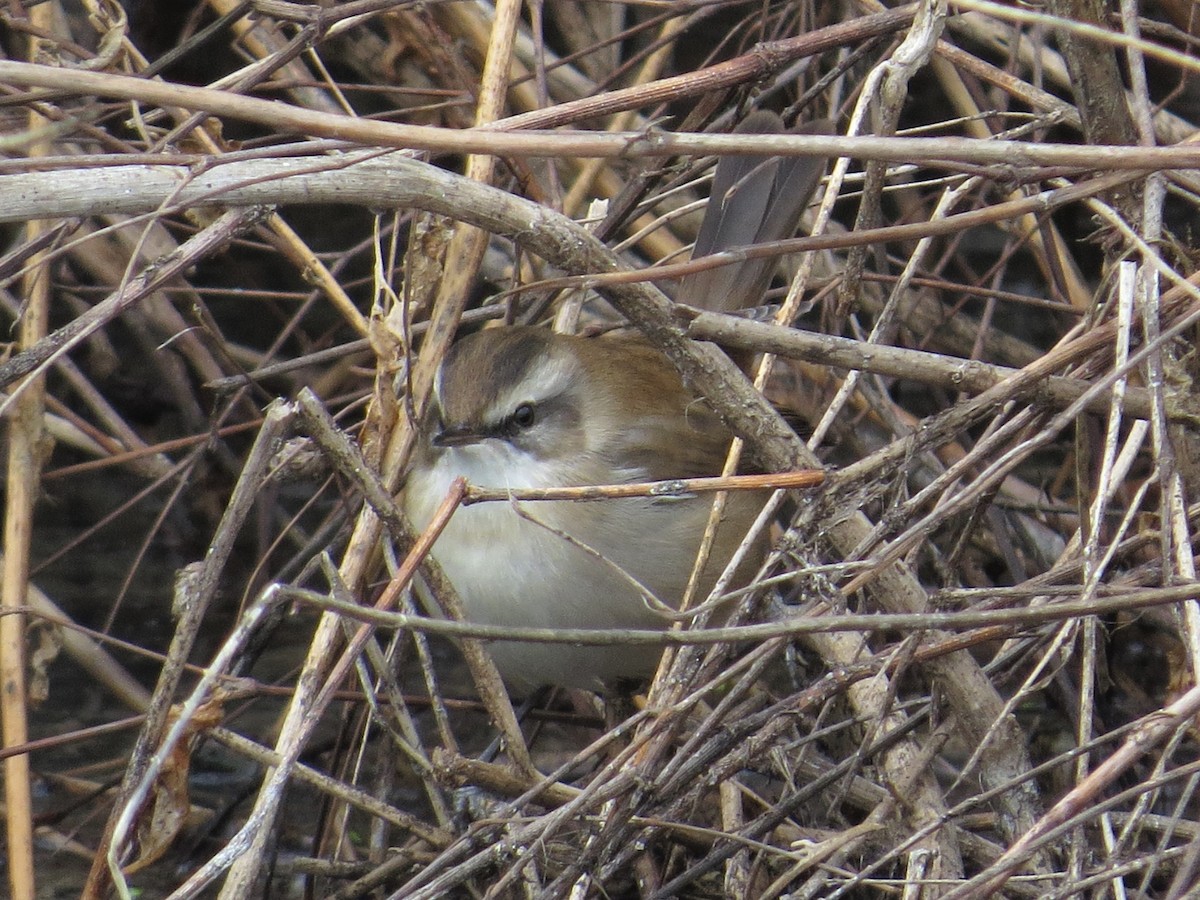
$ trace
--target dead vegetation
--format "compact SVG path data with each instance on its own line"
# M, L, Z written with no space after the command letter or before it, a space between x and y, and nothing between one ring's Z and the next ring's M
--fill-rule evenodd
M1186 897L1196 892L1200 615L1192 533L1200 513L1195 370L1200 83L1198 7L1181 4L938 5L673 3L140 2L58 1L4 7L1 295L14 342L2 363L7 452L4 593L0 630L9 888L13 897L139 889L143 896L325 896ZM766 471L825 468L825 483L781 496L772 557L724 634L671 633L667 660L639 706L554 693L515 711L469 627L416 617L411 580L439 585L392 501L412 448L409 422L460 322L563 323L594 312L596 294L658 344L745 439L747 455ZM770 307L752 320L672 306L712 156L750 150L829 157L830 173L807 235L771 248L787 255ZM837 123L837 137L728 135L757 106ZM711 360L709 342L779 355L760 388Z

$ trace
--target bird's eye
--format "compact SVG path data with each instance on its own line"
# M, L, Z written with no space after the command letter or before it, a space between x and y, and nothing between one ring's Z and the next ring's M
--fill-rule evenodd
M511 416L511 420L514 425L521 429L527 429L533 426L536 420L536 413L534 404L530 403L523 403L516 408Z

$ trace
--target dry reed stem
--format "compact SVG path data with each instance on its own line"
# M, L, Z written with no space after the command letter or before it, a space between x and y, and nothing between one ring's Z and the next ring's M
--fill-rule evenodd
M25 618L20 612L29 591L30 549L33 537L33 515L43 455L46 382L43 378L30 379L22 397L13 404L6 425L7 451L0 602L0 747L6 751L24 744L29 738L27 652L25 644ZM18 754L5 757L3 767L7 878L13 897L31 897L35 889L34 872L33 805L30 757ZM42 340L48 327L51 291L46 253L38 250L29 259L20 284L25 303L18 324L18 347L27 348ZM25 241L37 244L41 235L53 230L53 223L34 219L25 224ZM27 121L30 132L38 132L46 122L39 113L30 109ZM30 24L45 29L52 23L45 9L33 13ZM33 158L49 153L49 144L39 139L28 148ZM35 53L35 43L31 40L24 49L32 57Z

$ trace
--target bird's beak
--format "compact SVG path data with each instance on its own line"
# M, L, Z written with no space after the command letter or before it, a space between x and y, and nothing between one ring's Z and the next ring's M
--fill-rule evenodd
M434 433L431 439L432 445L439 448L445 448L468 445L480 441L480 434L468 426L460 425L451 427L445 427Z

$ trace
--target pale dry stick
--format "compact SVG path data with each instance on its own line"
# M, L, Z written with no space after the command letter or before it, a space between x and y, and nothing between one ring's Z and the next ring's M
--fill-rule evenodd
M1084 782L1077 785L1059 801L992 866L946 896L943 900L967 900L995 896L1016 868L1021 865L1039 842L1078 813L1091 807L1110 785L1134 763L1181 727L1185 727L1200 711L1200 687L1194 687L1164 709L1143 718L1115 752L1093 771Z
M329 92L333 94L339 109L347 114L354 114L353 106L345 95L341 85L336 80L314 47L309 45L304 53L312 60L312 64L320 76L320 80L326 84Z
M181 570L176 582L176 625L144 723L126 769L91 872L83 894L89 900L98 900L107 894L107 884L110 879L120 882L120 855L123 849L112 839L125 802L135 790L166 727L169 712L205 613L216 594L220 578L235 548L236 540L257 496L276 441L289 425L290 413L282 404L273 404L267 411L257 438L215 532L204 561Z
M1193 578L1197 570L1192 550L1186 496L1189 488L1175 462L1165 399L1165 368L1161 355L1168 338L1180 333L1182 324L1198 316L1188 315L1165 330L1161 327L1166 298L1161 295L1160 278L1174 282L1170 292L1186 291L1196 304L1200 304L1200 288L1196 287L1197 272L1186 279L1165 263L1151 242L1130 227L1123 217L1098 200L1091 200L1088 205L1118 230L1141 259L1138 293L1145 349L1137 355L1147 361L1147 377L1154 406L1151 435L1155 458L1159 461L1163 519L1171 524L1163 529L1161 550L1164 560L1170 560L1183 577ZM1143 202L1142 230L1152 237L1160 234L1165 193L1161 179L1152 177L1147 181ZM1182 609L1187 648L1194 670L1200 663L1200 601L1185 600ZM1189 436L1183 431L1180 436L1186 441Z
M713 155L842 156L901 163L920 158L931 164L965 163L982 165L1083 167L1087 169L1142 171L1200 168L1200 144L1190 141L1167 147L1086 146L1048 143L975 141L951 138L847 137L792 134L770 135L570 132L514 132L496 126L454 130L335 116L209 89L0 60L0 82L206 110L212 114L254 122L283 132L349 140L375 146L453 153L487 153L502 156L662 157L684 155Z
M467 203L484 203L485 209L504 205L497 197L478 198L449 172L375 149L325 157L225 162L198 173L182 166L125 166L0 176L0 186L8 201L0 210L0 222L18 222L32 217L144 212L150 208L156 216L197 206L208 207L329 201L378 206L411 206L431 211L472 215ZM1009 202L931 222L877 228L857 233L816 235L714 253L699 260L638 270L618 269L541 281L538 286L599 288L678 277L752 259L815 250L842 249L860 244L913 240L998 222L1033 211L1045 214L1130 180L1129 174L1115 174L1041 193L1018 202ZM511 224L526 217L515 196L502 194L511 200L508 214L487 212L487 226L527 247L534 239ZM12 361L0 367L6 380L14 370ZM550 217L540 227L553 227ZM584 273L596 267L577 266Z
M520 802L522 798L549 807L558 807L577 798L582 793L582 788L557 780L548 782L553 774L563 777L570 771L567 767L560 767L559 773L554 773L543 778L535 778L516 772L510 767L448 752L442 748L435 748L434 759L440 778L458 787L471 785L481 787L494 794ZM569 765L576 764L605 749L612 742L611 735L605 735L582 751L576 752Z
M795 862L772 882L760 896L760 900L773 900L784 895L791 900L806 900L828 888L824 879L810 878L808 883L799 890L791 889L795 879L810 869L820 866L825 874L838 869L849 855L858 852L863 842L885 827L874 820L868 819L818 842L806 840L793 844L793 852L786 855L783 859L794 858Z
M132 900L133 895L125 876L121 856L137 827L138 819L146 814L152 791L170 765L180 743L190 738L194 718L202 706L213 701L219 693L219 683L231 670L253 636L277 605L280 597L277 584L267 588L246 610L220 648L187 698L178 706L175 717L137 779L131 784L116 808L117 814L105 857L112 883L122 900ZM175 897L193 896L186 885L171 895ZM188 596L175 598L184 602L194 602L200 598ZM288 767L289 761L284 757L280 767ZM190 587L181 585L185 594Z
M1113 821L1124 829L1137 829L1156 834L1159 839L1180 835L1192 841L1200 837L1200 823L1175 815L1150 813L1152 812L1139 813L1136 817L1131 813L1124 810L1113 810L1109 815Z
M24 605L29 589L30 552L33 533L33 512L37 497L43 459L41 448L45 427L45 376L32 376L0 405L0 412L11 409L7 418L3 553L0 570L0 650L0 744L6 749L29 741L26 678L25 617L15 611ZM5 757L3 767L7 878L14 900L33 900L35 892L32 791L30 761L26 753ZM32 255L20 282L25 303L18 327L18 348L29 348L44 338L48 327L51 292L51 270L44 250ZM45 32L53 32L53 6L45 5L29 10L31 24ZM25 224L26 239L35 243L41 234L54 228L52 223L34 219ZM28 130L37 132L47 124L41 115L31 109L26 118ZM30 156L46 156L50 148L43 139L29 145ZM38 51L36 40L26 45L32 59Z
M1117 493L1124 488L1135 465L1138 461L1150 431L1150 423L1145 420L1139 420L1132 423L1119 455L1115 461L1106 502L1110 504ZM1077 528L1068 540L1055 566L1077 556L1082 557L1083 531ZM1105 554L1111 556L1120 541L1120 537L1114 537ZM1127 518L1138 508L1138 503L1130 501L1125 514ZM1139 489L1138 497L1142 497L1149 486L1144 480ZM1127 527L1122 527L1115 532L1118 536L1127 532ZM1106 568L1110 561L1105 560L1102 565ZM1157 469L1152 477L1157 477Z
M883 345L870 345L865 342L759 322L732 315L708 312L694 313L688 309L679 315L687 321L689 336L728 347L759 352L835 368L853 370L904 379L969 394L979 394L1017 374L1019 369L937 353ZM1062 408L1081 397L1092 385L1087 380L1057 375L1048 375L1020 395L1033 404ZM1144 387L1127 386L1121 400L1122 410L1132 418L1149 419L1151 415L1151 396ZM1099 397L1087 407L1090 412L1106 412L1112 398Z
M1136 37L1083 22L1075 21L1025 8L1012 7L986 0L950 0L957 10L967 10L979 12L1001 22L1033 24L1068 32L1097 44L1136 50L1146 56L1188 72L1200 72L1200 60L1183 52ZM1064 70L1060 75L1060 83L1069 84L1069 77Z
M1194 441L1194 429L1185 424L1170 424L1164 416L1163 392L1164 360L1157 353L1147 362L1148 380L1154 388L1155 416L1152 421L1156 456L1165 450L1168 456L1159 462L1168 480L1163 487L1164 502L1163 519L1171 522L1173 556L1169 557L1179 576L1194 579L1197 567L1192 547L1191 530L1186 512L1188 491L1195 492L1199 486L1174 465L1173 452L1163 439L1175 435L1185 447ZM1127 47L1131 77L1132 110L1140 141L1146 146L1155 142L1152 106L1139 41ZM1148 177L1145 187L1141 215L1141 230L1147 245L1153 246L1161 239L1163 226L1163 206L1166 194L1162 176L1156 173ZM1146 338L1150 339L1157 333L1161 312L1160 279L1144 267L1139 270L1138 297ZM1184 632L1193 672L1200 672L1200 605L1193 601L1183 605ZM1137 39L1139 35L1137 10L1129 0L1121 0L1122 20L1127 36ZM1171 370L1183 365L1180 360L1170 359Z
M751 860L748 847L736 853L726 861L722 878L722 887L726 897L750 897L751 873ZM717 787L720 801L721 827L720 831L727 833L738 833L746 823L741 786L731 781L724 781Z
M1089 510L1088 533L1083 552L1084 568L1084 598L1093 596L1107 570L1098 557L1101 538L1107 517L1108 499L1118 489L1114 482L1122 422L1121 400L1128 379L1124 375L1114 383L1110 410L1106 424L1100 470L1094 490L1095 494ZM1094 714L1096 698L1096 674L1099 663L1097 649L1100 637L1097 618L1089 615L1082 623L1080 670L1078 681L1078 720L1076 724L1076 740L1079 745L1085 745L1094 737ZM1118 263L1117 294L1117 326L1113 365L1124 372L1127 367L1133 318L1134 292L1137 268L1131 260ZM1073 880L1080 878L1087 853L1084 831L1080 829L1073 834L1069 843L1068 869ZM1082 782L1088 774L1091 758L1085 751L1075 759L1074 778L1076 783ZM1119 534L1110 542L1114 545L1121 539Z
M45 424L47 436L58 446L64 446L96 458L105 458L121 445L110 439L102 442L95 437L97 431L80 427L78 418L46 413ZM8 398L8 393L0 391L0 403Z
M510 105L527 110L539 108L540 104L530 69L519 62L516 51L522 24L519 18L513 18L511 6L504 2L497 2L493 11L483 5L439 4L430 10L438 17L448 33L465 42L465 49L483 61L478 105L475 114L475 127L500 120ZM480 160L476 164L479 174L488 171L489 164ZM467 160L468 171L472 163Z
M929 630L988 629L988 639L1007 634L1004 629L1022 629L1079 618L1174 604L1194 595L1198 585L1191 584L1108 595L1086 603L1069 601L1017 609L1000 609L943 613L912 613L831 614L815 617L799 616L765 624L732 626L699 630L573 629L487 625L381 610L298 589L290 590L289 599L375 627L413 630L455 638L607 646L612 645L673 646L751 642L816 634L849 632L870 633L892 629L915 631ZM959 641L935 635L936 639L959 645ZM924 654L922 660L934 658L937 654Z
M1109 860L1118 860L1117 848L1111 820L1108 814L1102 812L1099 817L1099 828L1105 854ZM1109 885L1115 900L1128 900L1124 879L1114 873L1110 880ZM1083 880L1081 867L1079 874L1072 873L1068 876L1071 882L1077 884ZM1082 835L1086 830L1082 828L1076 830L1076 833ZM1148 797L1141 798L1148 802Z
M651 217L639 217L634 221L643 224L623 239L614 241L611 246L615 253L624 253L636 246L649 246L642 243L664 232L664 227L671 224L677 219L688 216L704 208L708 200L697 200L673 207L666 211ZM677 188L662 191L653 198L655 205L674 199L673 194L688 190L688 186L681 185ZM679 244L678 251L673 249L657 257L660 265L677 258L685 246L671 238L670 243ZM647 203L643 202L639 208L649 208ZM589 216L585 219L590 221L593 216Z
M1051 122L1064 124L1076 130L1081 129L1081 118L1074 106L1057 96L1024 80L1001 68L995 66L943 39L937 44L937 57L951 64L956 69L962 69L1027 105L1033 110L1048 115ZM970 15L953 19L949 25L951 31L958 31L963 24L974 19ZM1061 65L1061 58L1054 53L1053 57ZM1043 46L1045 53L1052 52Z
M1194 578L1197 569L1193 550L1190 523L1187 515L1188 495L1196 486L1193 481L1186 479L1178 466L1176 451L1170 442L1165 429L1165 418L1155 418L1152 433L1155 456L1159 463L1163 509L1161 514L1170 524L1162 530L1165 537L1169 534L1169 541L1164 541L1164 567L1168 559L1175 577ZM1183 603L1183 611L1185 643L1193 670L1200 662L1200 603L1193 599ZM1158 329L1153 309L1156 285L1143 283L1145 300L1142 306L1144 328L1148 333ZM1161 361L1152 358L1149 364L1152 389L1159 391L1163 388Z
M316 282L350 327L360 335L365 336L369 334L368 323L352 299L322 260L281 216L274 213L265 224L280 238L280 245L299 272L303 272L306 278Z

